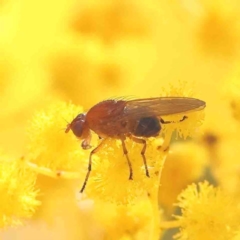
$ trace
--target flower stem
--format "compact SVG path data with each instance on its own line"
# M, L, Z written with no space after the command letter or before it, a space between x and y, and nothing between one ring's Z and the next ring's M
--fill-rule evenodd
M181 222L178 220L173 220L171 221L166 221L160 222L160 228L165 229L177 228L181 226Z
M155 184L149 193L149 199L152 207L153 215L151 231L149 240L158 240L160 236L160 221L159 202L159 189L161 177L161 175L164 164L167 155L167 151L166 153L164 153L159 169L159 173L157 177L157 184Z
M36 164L31 162L25 161L25 164L30 168L37 172L50 177L55 178L72 179L78 179L80 175L79 172L73 172L60 170L54 171L50 169L45 167L39 166Z
M151 225L150 240L158 240L160 237L161 228L160 227L160 220L159 201L159 190L161 179L162 172L165 161L169 150L169 146L171 139L172 135L168 133L165 137L163 145L161 147L161 151L162 157L161 162L156 163L154 167L157 173L159 174L156 176L156 180L155 183L152 188L149 192L149 199L152 207L153 215L152 223Z

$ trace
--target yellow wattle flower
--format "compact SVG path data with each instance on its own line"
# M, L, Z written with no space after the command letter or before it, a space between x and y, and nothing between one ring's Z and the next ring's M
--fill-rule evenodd
M83 159L88 157L88 153L80 148L80 144L73 134L66 134L65 130L67 123L71 121L78 114L82 112L82 108L69 103L69 104L62 102L56 102L51 105L44 111L37 112L29 123L28 129L28 154L26 154L26 158L28 165L37 171L45 175L58 178L63 174L63 172L71 172L70 178L78 178L82 160ZM65 173L65 179L68 175Z
M36 174L26 167L22 159L12 159L4 154L0 153L0 191L1 195L0 202L0 228L4 228L10 226L22 225L26 219L31 218L40 204L40 202L37 198L39 192L36 188L35 184L36 180Z
M214 187L207 182L203 182L198 184L193 184L183 191L178 197L178 201L177 205L181 208L182 216L175 216L178 220L180 227L180 231L175 237L180 240L185 240L189 239L194 240L200 240L205 239L212 240L217 239L222 240L231 239L235 234L239 227L240 214L240 210L237 201L232 197L225 193L220 189Z

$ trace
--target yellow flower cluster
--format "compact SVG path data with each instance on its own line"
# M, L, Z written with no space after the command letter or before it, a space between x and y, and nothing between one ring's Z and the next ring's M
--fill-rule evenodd
M36 174L28 169L25 165L23 159L13 159L5 155L1 151L0 156L0 190L1 194L0 215L1 213L0 222L0 228L2 229L9 226L14 226L21 225L24 219L31 218L40 204L40 202L37 198L39 192L35 186L36 178Z
M238 202L236 201L227 194L226 194L219 189L212 186L207 183L205 182L197 184L192 184L177 197L179 202L177 205L181 208L182 216L176 216L180 223L180 232L177 236L177 238L182 240L191 239L195 240L206 239L223 239L233 239L234 236L239 228L240 210ZM221 212L218 211L221 209Z
M70 120L76 115L80 112L82 112L82 109L72 104L68 104L61 102L57 103L49 106L46 111L37 112L28 126L27 132L28 132L28 146L27 150L28 152L27 157L34 168L34 164L42 168L38 168L39 170L43 170L48 168L55 172L56 178L58 174L61 175L61 171L73 171L80 168L79 159L87 158L87 154L84 152L76 148L77 147L73 144L77 142L73 135L67 134L69 135L64 134L65 127Z

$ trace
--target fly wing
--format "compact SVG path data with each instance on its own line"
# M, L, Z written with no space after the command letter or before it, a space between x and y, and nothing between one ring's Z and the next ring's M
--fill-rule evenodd
M201 110L205 108L206 104L204 101L198 99L185 97L161 97L157 98L138 99L127 101L124 110L124 117L140 118L154 116L160 117L169 115L183 113L187 113L191 111L196 111Z

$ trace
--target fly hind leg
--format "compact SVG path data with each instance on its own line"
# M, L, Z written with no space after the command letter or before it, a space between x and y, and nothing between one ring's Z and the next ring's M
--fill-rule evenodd
M146 140L142 139L143 138L138 138L134 136L131 136L131 139L137 143L143 144L143 147L141 153L142 156L145 169L146 176L149 177L150 177L148 168L146 159L145 155L147 144L146 145Z
M187 116L183 116L183 118L176 122L172 121L164 121L161 117L160 121L162 124L166 124L177 123L181 122L188 118Z

